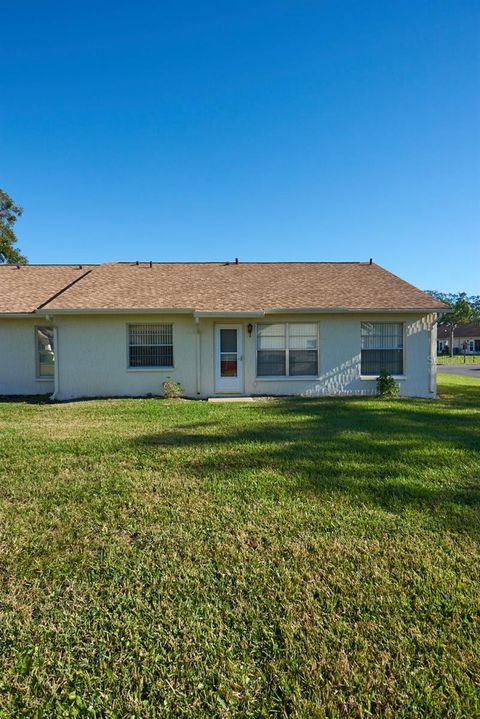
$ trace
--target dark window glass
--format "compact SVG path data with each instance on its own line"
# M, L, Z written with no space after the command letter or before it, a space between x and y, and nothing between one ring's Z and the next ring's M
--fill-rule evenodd
M173 346L130 346L130 367L168 367L173 365Z
M318 374L318 355L317 350L289 350L289 374L292 376L310 376Z
M220 350L223 354L225 352L232 353L237 352L237 329L220 329Z
M257 376L284 376L286 372L285 350L258 350L257 355Z
M399 375L403 374L403 349L390 349L386 350L376 349L363 349L361 355L361 375L378 375L382 369L394 375Z

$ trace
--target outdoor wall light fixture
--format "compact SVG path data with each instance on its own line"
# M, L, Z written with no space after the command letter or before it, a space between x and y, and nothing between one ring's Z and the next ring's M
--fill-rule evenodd
M249 336L250 337L251 337L253 329L253 325L254 324L250 323L247 325L247 329Z

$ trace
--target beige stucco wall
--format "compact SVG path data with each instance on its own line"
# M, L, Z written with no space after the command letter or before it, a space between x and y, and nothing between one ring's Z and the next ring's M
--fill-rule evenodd
M124 315L57 315L52 318L57 331L58 400L82 397L160 394L162 383L167 376L181 382L188 397L207 397L215 394L214 371L214 323L227 324L230 320L199 319L198 325L191 315L164 315L160 314ZM430 332L435 316L378 314L274 315L263 318L261 322L300 321L319 321L320 350L319 375L313 379L281 379L269 380L256 378L256 347L255 328L250 338L246 329L249 321L255 326L256 320L231 318L232 324L242 324L244 348L244 388L247 395L278 395L301 394L305 396L318 396L334 394L371 394L375 392L375 379L361 379L360 374L360 334L362 321L403 321L405 325L405 378L400 381L401 394L407 396L432 397L435 392L435 366L430 364L435 335ZM42 319L0 320L0 346L2 353L2 364L0 370L0 394L24 394L53 392L53 383L35 380L35 348L34 325L46 323ZM174 327L174 369L128 370L127 327L129 322L171 322ZM199 332L199 367L197 363L197 332Z
M192 316L180 315L171 316L146 314L139 315L56 316L55 321L57 329L58 387L57 399L67 399L84 396L140 396L148 394L161 394L163 381L169 377L181 382L187 396L196 396L195 325ZM173 323L174 369L128 369L127 323L146 323L166 322Z
M200 319L198 323L189 315L148 315L60 316L54 319L57 327L58 377L58 399L67 399L82 396L102 396L160 394L162 381L168 376L182 383L188 397L207 397L215 394L214 362L214 323L227 324L229 319ZM322 315L269 316L261 321L319 321L320 347L319 377L312 379L285 379L267 380L256 377L256 346L255 331L248 337L247 324L256 320L232 318L232 323L243 325L244 359L244 386L246 394L261 395L278 395L301 394L307 396L319 396L333 394L371 394L375 392L375 379L362 379L360 375L360 329L362 321L403 321L405 325L405 378L399 381L402 395L432 397L435 387L430 374L431 328L435 320L434 316L364 314L326 314ZM127 366L127 326L128 322L173 322L175 368L164 370L129 370ZM199 354L200 368L197 372L197 330L199 334Z
M248 354L246 369L247 392L254 394L301 394L305 396L344 395L365 395L374 394L376 390L376 379L362 379L360 370L361 352L361 321L403 321L405 329L404 379L399 380L401 394L405 396L432 397L430 372L431 340L431 328L435 320L434 316L428 316L365 314L335 314L316 315L319 325L320 349L318 378L310 380L298 379L266 380L255 377L255 355L253 351ZM292 317L274 315L265 321L292 321ZM295 316L295 321L312 321L313 315ZM255 350L255 342L253 338L248 341Z
M48 324L41 318L32 319L28 318L20 319L1 318L0 323L0 395L30 395L52 393L54 389L53 379L36 379L36 349L35 326Z

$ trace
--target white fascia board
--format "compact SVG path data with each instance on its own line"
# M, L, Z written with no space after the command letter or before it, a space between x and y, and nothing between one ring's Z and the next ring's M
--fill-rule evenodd
M229 317L238 318L260 318L265 316L265 313L262 311L221 311L223 312L215 311L194 311L194 318L231 318Z
M196 318L225 318L230 317L259 318L273 314L291 314L364 313L386 313L390 314L409 313L415 314L432 313L442 315L450 311L437 308L397 308L393 309L379 308L314 307L294 308L268 308L264 310L252 311L196 311L192 308L170 308L166 307L150 308L53 308L44 307L29 313L0 313L0 319L41 317L61 315L82 315L101 314L105 315L126 314L191 314Z
M331 308L319 307L315 308L309 307L303 308L269 308L265 310L265 315L276 314L296 314L341 313L345 314L356 313L388 313L402 314L409 313L417 314L432 313L442 314L448 311L437 308L397 308L393 309L381 308L349 308L345 307Z
M35 317L35 313L0 313L0 320L3 319L9 319L26 318L30 318Z
M70 309L62 308L43 308L38 312L44 315L83 315L100 314L104 315L123 314L185 314L193 314L193 308L170 308L160 307L158 308L74 308Z

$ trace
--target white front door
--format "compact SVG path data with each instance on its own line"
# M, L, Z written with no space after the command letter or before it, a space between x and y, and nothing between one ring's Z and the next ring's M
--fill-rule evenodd
M216 393L238 394L243 392L243 342L242 325L215 325L215 389Z

